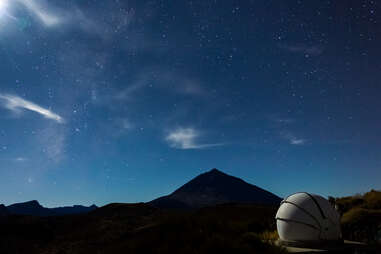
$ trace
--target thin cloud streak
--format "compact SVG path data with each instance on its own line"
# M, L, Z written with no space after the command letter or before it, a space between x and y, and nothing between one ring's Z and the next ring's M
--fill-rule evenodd
M291 139L290 142L290 144L295 145L301 145L305 144L306 141L303 139Z
M180 128L171 132L167 135L166 140L172 148L187 150L188 149L202 149L219 146L220 146L224 145L220 143L212 144L199 144L195 141L200 135L200 133L196 130L192 128Z
M289 142L289 144L294 145L302 145L306 144L307 140L300 138L298 138L293 134L289 132L285 132L281 134L282 138L283 138Z
M105 40L112 40L115 35L114 31L115 31L114 27L118 27L120 30L129 26L135 19L135 9L123 10L116 5L110 14L106 10L107 18L112 14L113 18L112 24L106 24L103 22L98 22L103 18L98 16L98 13L84 12L74 3L68 5L64 8L58 6L53 3L46 0L14 0L19 2L36 20L46 27L51 28L55 28L64 26L68 26L74 28L79 29L86 33L93 34L98 36Z
M1 158L0 161L18 162L17 163L28 161L27 160L29 159L25 157L16 157L14 158Z
M20 97L12 95L6 94L0 94L0 98L4 101L3 102L2 106L12 111L12 112L19 113L21 108L22 109L26 109L40 114L46 118L49 119L56 121L57 123L61 123L61 124L65 122L63 118L57 114L32 102L26 100Z
M312 46L301 44L292 45L286 44L281 44L280 43L279 48L286 50L290 52L297 53L302 53L304 54L313 56L317 56L321 55L324 51L324 47L320 45L312 45Z
M14 161L19 162L23 162L27 160L27 158L23 157L18 157L14 159Z
M63 23L62 22L61 18L51 12L47 11L44 10L43 6L42 6L37 2L33 0L20 0L18 1L22 4L40 20L44 25L49 27L57 25L61 23Z
M48 160L50 162L57 163L65 159L66 155L66 148L68 132L68 127L64 125L60 126L57 126L53 124L49 124L46 128L38 131L35 136L35 142L40 145L42 151Z
M179 73L162 70L155 70L157 71L143 72L137 76L136 80L126 88L122 91L118 91L118 93L115 97L116 99L123 100L134 98L136 93L146 88L154 87L171 92L182 95L192 96L199 97L205 97L207 93L202 86L201 82L195 79L186 76Z

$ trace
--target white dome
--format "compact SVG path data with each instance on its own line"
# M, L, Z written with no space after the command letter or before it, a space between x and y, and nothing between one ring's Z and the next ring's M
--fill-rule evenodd
M337 241L341 239L340 220L340 216L330 203L324 198L318 195L302 192L293 194L282 201L276 215L277 227L278 233L281 241L286 242L309 242L332 241Z

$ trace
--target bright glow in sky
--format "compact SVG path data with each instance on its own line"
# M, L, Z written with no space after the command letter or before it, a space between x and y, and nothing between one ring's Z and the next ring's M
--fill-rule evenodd
M0 0L0 17L6 12L7 4L8 4L8 0Z

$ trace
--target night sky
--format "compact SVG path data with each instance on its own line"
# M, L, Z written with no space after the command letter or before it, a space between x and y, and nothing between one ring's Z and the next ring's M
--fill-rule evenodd
M44 206L104 204L112 202L130 202L147 201L171 192L195 176L212 168L217 168L282 196L298 191L306 191L323 195L344 196L381 188L381 61L381 3L358 0L336 1L251 0L239 1L228 0L160 1L98 0L0 0L0 203L8 204L36 199Z

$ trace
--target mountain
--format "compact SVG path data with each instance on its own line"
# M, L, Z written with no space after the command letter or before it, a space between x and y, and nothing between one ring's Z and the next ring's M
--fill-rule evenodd
M2 204L0 204L0 218L1 216L5 216L9 215L9 212L7 208Z
M22 215L45 216L60 216L64 215L75 214L86 213L97 209L97 206L93 205L88 207L79 205L65 207L51 208L46 208L40 205L38 201L34 200L32 201L20 203L13 204L7 207L10 214Z
M87 213L92 211L98 208L96 205L93 205L88 207L80 205L73 205L75 206L70 206L54 208L50 208L51 211L54 212L55 215L65 215L74 214Z
M10 205L7 207L8 211L12 214L23 215L31 215L44 216L48 216L53 215L51 211L47 208L45 208L39 204L39 202L35 200L31 201L19 203L18 203Z
M226 203L249 203L254 204L277 205L281 202L281 198L275 195L270 192L248 183L239 178L226 174L216 169L212 169L212 170L199 175L169 195L161 197L150 202L153 205L160 208L197 208Z

